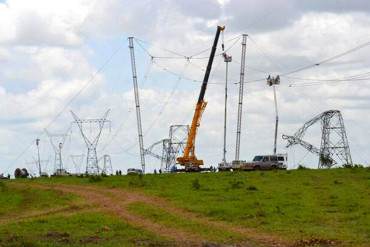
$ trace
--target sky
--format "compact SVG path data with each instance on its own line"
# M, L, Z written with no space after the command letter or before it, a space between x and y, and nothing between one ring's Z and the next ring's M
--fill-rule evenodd
M69 133L62 151L65 167L71 171L84 169L84 160L72 162L71 155L86 155L87 149L70 111L82 119L101 118L108 109L110 124L104 128L97 150L99 158L109 153L114 169L140 168L140 163L128 37L135 37L135 48L145 148L168 136L169 126L175 124L190 124L207 61L217 25L227 26L218 46L220 54L222 41L233 60L230 64L227 139L227 160L233 160L235 153L236 123L242 34L248 34L240 159L251 160L255 154L272 154L275 118L272 89L263 79L270 75L281 75L305 66L314 64L370 41L368 30L370 22L370 3L365 0L298 0L188 0L127 1L121 0L60 0L2 0L0 5L0 173L13 173L16 167L25 167L33 173L38 172L34 161L37 156L35 139L40 137L40 148L43 170L50 173L54 168L54 153L44 129L55 134ZM278 153L288 153L289 169L301 165L317 167L318 158L300 147L286 149L281 134L292 134L313 117L326 110L336 109L342 112L354 163L369 164L370 106L369 69L369 45L323 64L281 77L281 83L277 88L277 95L280 121L279 128ZM216 165L222 160L225 65L221 56L216 56L206 95L207 104L197 138L196 153L208 165ZM305 140L315 145L320 146L320 125L316 124L306 135ZM147 155L147 172L160 168L160 161ZM93 136L96 132L95 126L86 126L86 134ZM359 75L361 79L347 81L348 77ZM193 59L187 60L191 55L196 55Z

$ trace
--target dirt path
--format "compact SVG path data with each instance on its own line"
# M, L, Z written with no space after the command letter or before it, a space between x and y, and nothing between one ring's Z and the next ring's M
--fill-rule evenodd
M0 217L0 224L15 223L30 219L47 216L69 216L73 215L77 213L86 212L92 212L90 211L94 210L87 206L74 205L68 206L57 208L41 210L36 210L28 212L21 212L16 214L7 214Z
M63 185L54 184L49 186L45 185L35 185L37 187L47 189L51 188L60 191L68 193L72 193L82 197L94 207L102 209L121 218L128 223L132 225L149 231L161 236L174 240L176 245L187 246L198 246L205 245L207 242L200 234L166 226L134 214L126 208L132 203L140 202L160 208L170 214L188 219L209 228L218 229L240 235L247 240L238 246L256 246L256 244L264 246L288 246L293 244L288 242L279 237L260 233L253 229L249 229L233 225L226 222L216 221L210 219L206 217L175 206L170 202L162 198L146 195L140 192L134 191L129 191L121 189L100 188L95 186Z

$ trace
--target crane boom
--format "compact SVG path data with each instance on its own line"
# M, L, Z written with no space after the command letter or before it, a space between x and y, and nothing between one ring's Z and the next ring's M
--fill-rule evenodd
M207 104L204 100L205 93L207 88L208 81L210 74L220 34L225 28L224 26L218 26L207 66L203 81L198 99L193 117L192 122L188 136L186 147L185 147L183 156L177 158L177 162L181 165L184 166L186 171L199 171L201 166L203 165L203 160L198 160L195 154L195 141L197 132L197 128L199 127L202 114L204 111Z

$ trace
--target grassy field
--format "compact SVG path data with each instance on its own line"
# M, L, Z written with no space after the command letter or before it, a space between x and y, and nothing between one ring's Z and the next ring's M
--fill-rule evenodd
M137 229L114 217L95 210L81 199L71 194L63 193L53 190L48 190L33 188L24 180L8 182L0 182L0 246L79 246L126 246L149 245L162 245L171 242L141 229Z
M82 203L80 198L66 193L55 196L52 190L38 190L32 187L32 196L16 185L21 184L27 186L34 184L51 185L59 184L70 185L95 186L101 188L143 192L147 195L165 198L177 207L216 220L247 228L251 228L264 233L278 235L293 242L308 239L332 240L333 244L341 246L366 246L370 241L370 169L357 168L351 169L274 171L258 172L186 174L170 174L135 176L115 176L98 179L70 177L7 182L0 185L1 191L0 220L10 213L78 203ZM64 221L54 215L23 221L19 224L10 222L0 227L0 237L15 235L26 241L34 242L36 237L45 244L54 237L48 237L48 232L66 232L70 239L65 243L56 241L61 244L81 243L87 236L89 229L99 232L102 222L112 230L105 234L98 234L98 240L107 239L104 244L114 246L117 239L135 245L139 235L143 237L143 243L167 244L169 240L132 226L100 212L92 213L77 213ZM222 243L236 243L241 237L237 234L205 227L189 219L178 217L156 206L143 203L132 203L127 207L130 212L163 225L169 228L177 228L187 232L197 232L207 240ZM28 228L37 228L37 233L27 234ZM97 244L93 241L86 243Z

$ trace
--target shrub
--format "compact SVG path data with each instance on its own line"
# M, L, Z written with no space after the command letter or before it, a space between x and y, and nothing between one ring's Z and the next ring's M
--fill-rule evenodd
M244 183L245 182L239 181L234 181L230 182L231 189L239 189L243 187Z
M2 192L7 190L7 187L5 183L1 181L0 182L0 191Z
M256 211L256 216L259 217L265 217L266 215L265 211L260 208Z
M310 169L302 165L299 165L297 169L299 170L303 170Z
M247 187L247 190L252 191L257 191L258 190L256 186L252 185L251 185Z
M192 188L196 190L199 190L201 186L199 180L198 179L194 179L192 182Z
M90 183L93 183L102 181L102 177L100 176L90 176L88 180Z

